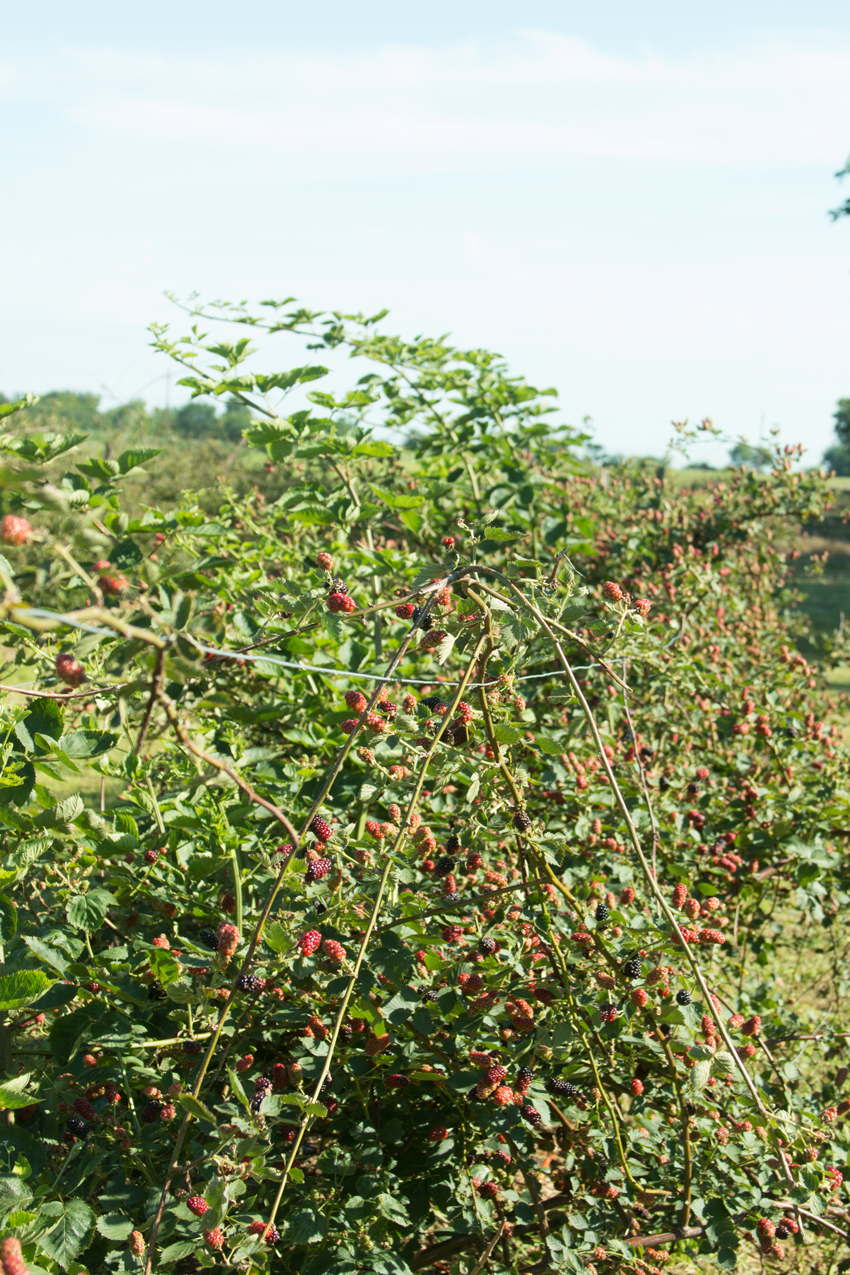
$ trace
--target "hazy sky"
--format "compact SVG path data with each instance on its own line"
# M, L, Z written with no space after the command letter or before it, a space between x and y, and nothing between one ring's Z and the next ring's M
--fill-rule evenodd
M4 7L0 18L3 202L0 386L4 391L67 388L101 391L109 404L134 395L164 402L166 365L147 349L146 323L170 318L163 290L237 299L292 295L317 308L392 310L386 326L406 334L451 332L459 343L493 346L530 379L559 389L566 420L592 416L600 443L626 452L663 450L671 419L710 417L733 435L779 424L786 440L804 440L814 461L830 438L834 401L849 394L850 220L832 224L826 213L847 195L832 176L850 150L850 10L845 3L716 3L708 8L656 0L649 5L436 0L421 6L384 3L147 2L143 5L46 3ZM278 347L281 365L297 361L298 351Z

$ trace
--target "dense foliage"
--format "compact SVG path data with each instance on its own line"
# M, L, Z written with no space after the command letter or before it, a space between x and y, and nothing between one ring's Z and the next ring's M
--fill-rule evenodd
M843 1234L844 1106L827 1054L843 1023L848 763L819 676L794 645L803 632L787 581L793 527L823 515L826 484L782 452L766 476L747 469L691 489L646 464L597 469L576 460L577 436L552 422L553 396L512 377L493 354L383 336L374 320L287 310L284 302L259 318L226 306L201 314L184 340L157 329L156 344L184 365L191 391L251 407L247 437L282 483L275 500L222 487L214 515L187 498L173 508L125 507L126 476L161 463L152 448L74 462L74 440L22 428L4 435L3 763L1 794L1 1194L4 1270L188 1272L217 1265L309 1275L426 1270L657 1270L673 1238L729 1269L748 1244L774 1260L819 1232ZM261 375L239 326L308 337L317 360L353 355L368 371L343 395L320 391L324 363ZM238 325L230 341L201 332L223 322ZM796 1038L817 1039L806 1059Z

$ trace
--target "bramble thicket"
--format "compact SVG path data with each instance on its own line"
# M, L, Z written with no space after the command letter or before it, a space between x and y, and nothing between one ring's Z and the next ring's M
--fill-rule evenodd
M846 1270L847 1067L836 1068L847 1023L847 754L824 672L847 658L842 635L812 650L790 577L797 529L824 516L829 484L782 450L766 475L739 468L695 486L642 461L600 467L582 459L580 434L556 424L554 397L513 376L492 353L382 335L379 316L315 315L287 303L191 308L186 338L155 327L154 345L177 362L192 393L249 407L247 446L266 452L264 491L225 486L151 508L137 476L169 462L152 448L81 457L84 439L29 428L26 401L2 406L3 768L0 780L0 1012L0 1252L4 1272L193 1272L210 1267L319 1275L365 1272L656 1272L676 1253L726 1269L759 1252L771 1268L799 1270L801 1246L818 1245ZM263 375L249 342L258 336L268 354L293 337L317 363ZM337 386L353 365L351 392L321 390L328 367Z

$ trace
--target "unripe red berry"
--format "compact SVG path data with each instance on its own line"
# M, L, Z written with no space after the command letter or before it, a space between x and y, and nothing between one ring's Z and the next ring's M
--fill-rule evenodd
M155 849L148 849L144 855L145 862L149 864L155 864L159 857L159 851Z
M346 953L344 947L335 940L329 939L322 942L322 952L331 960L336 963L340 963L345 960Z
M70 687L75 688L87 679L84 668L72 655L66 652L60 652L56 657L54 666L57 677L65 684Z
M443 546L450 550L454 548L455 542L455 538L452 536L445 536L442 541Z
M220 1250L224 1244L224 1234L220 1226L210 1230L203 1230L202 1234L207 1247L213 1250Z
M636 1096L642 1095L644 1091L644 1086L641 1080L637 1078L633 1078L630 1083L630 1089L632 1094Z
M316 816L310 824L310 829L319 841L326 842L331 839L332 833L330 825L323 818Z
M140 1256L144 1253L145 1247L144 1236L137 1230L132 1230L129 1242L129 1246L131 1250L135 1255ZM5 1254L4 1256L4 1270L5 1268Z
M316 558L317 565L326 572L332 571L334 563L334 559L332 555L324 551L317 553Z
M311 956L319 947L322 941L320 932L316 930L311 930L303 934L299 942L299 946L303 956Z
M356 609L356 605L351 595L334 592L329 595L327 602L327 608L330 613L351 613Z
M613 601L617 601L621 600L623 596L623 592L620 586L616 583L612 581L607 581L603 583L602 590L606 599Z
M353 711L360 713L366 708L367 704L366 697L360 692L356 690L350 690L345 695L345 701L347 706Z
M7 514L0 524L0 539L6 544L19 546L25 543L31 534L31 525L26 518L12 514Z
M129 582L125 576L121 575L102 575L98 577L97 583L102 593L108 596L118 596L129 588Z
M639 1010L647 1005L649 999L648 994L643 988L634 988L630 994L630 998L633 1003Z
M412 603L402 603L395 607L395 613L399 618L407 620L411 619L416 609ZM405 711L410 711L406 709Z
M683 883L679 883L673 888L671 899L672 906L677 909L681 909L684 905L688 896L687 886Z

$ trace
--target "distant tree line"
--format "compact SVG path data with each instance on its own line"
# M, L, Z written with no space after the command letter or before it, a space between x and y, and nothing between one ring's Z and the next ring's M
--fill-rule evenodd
M47 428L58 428L89 434L96 434L135 427L146 428L155 432L171 432L193 439L213 439L237 442L250 424L251 416L249 409L236 400L226 400L222 413L218 412L213 404L192 400L177 409L148 408L142 399L137 399L110 409L101 409L99 395L66 391L51 391L40 398L27 414L27 424ZM0 404L12 401L0 393Z

